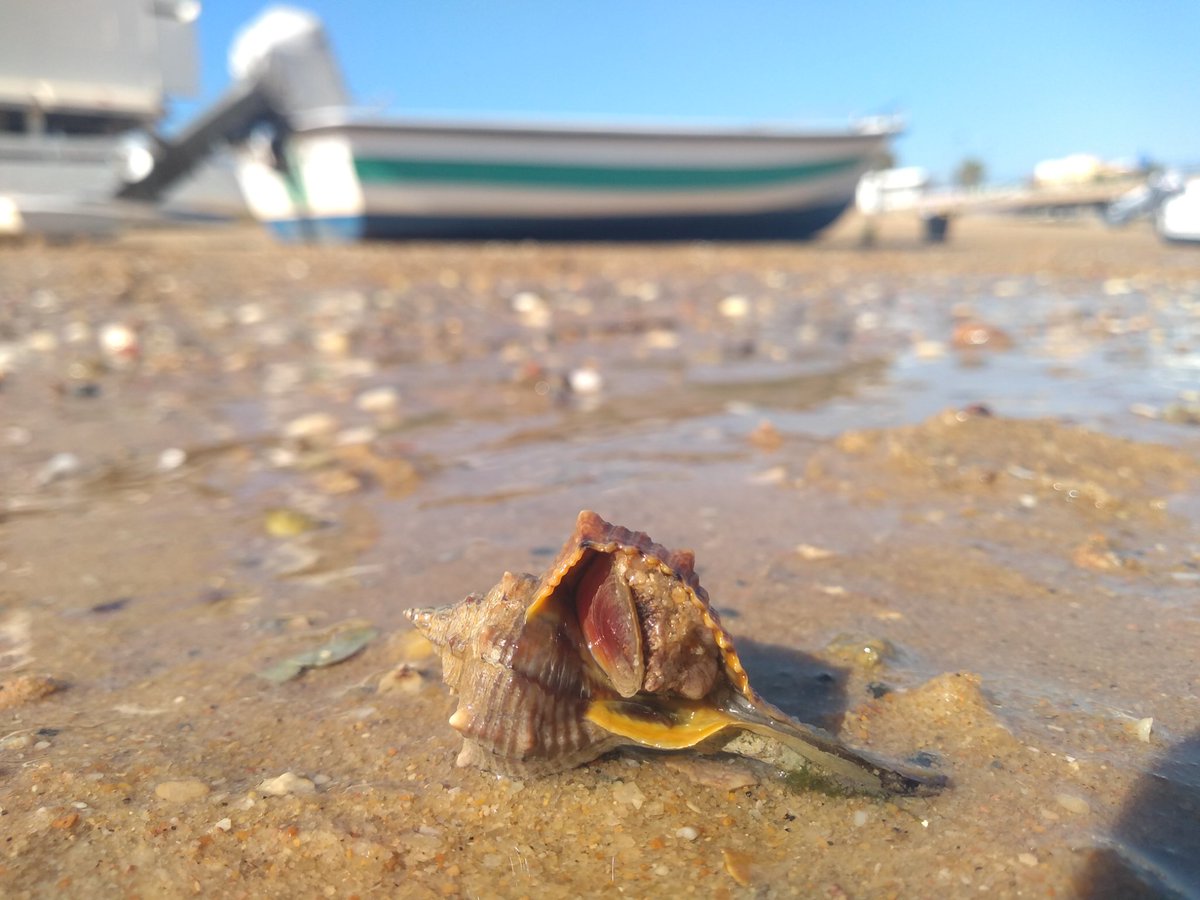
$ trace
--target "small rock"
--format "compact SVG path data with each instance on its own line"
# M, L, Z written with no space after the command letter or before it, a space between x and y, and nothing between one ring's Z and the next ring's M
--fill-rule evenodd
M695 827L689 826L685 826L678 829L676 832L677 837L687 841L693 841L697 839L699 835L698 831Z
M1012 338L1001 329L983 322L974 320L966 320L958 323L953 330L951 341L954 346L959 349L978 349L1003 350L1012 346Z
M169 802L186 803L207 797L211 790L208 784L198 779L190 778L164 782L157 785L155 789L156 796Z
M227 832L231 830L232 826L231 818L226 817L214 823L212 830L217 831Z
M320 523L309 515L299 510L288 508L278 508L267 511L264 520L264 528L270 536L278 538L294 537L316 529Z
M316 785L309 779L290 772L286 772L275 778L267 779L260 783L258 790L262 793L273 796L282 796L290 794L311 794L316 792Z
M338 357L347 355L350 349L350 337L345 331L334 329L326 329L313 334L313 345L317 352L325 356Z
M599 393L603 387L603 377L597 369L591 366L584 366L573 370L569 373L568 382L571 388L575 393L588 395Z
M919 359L928 360L940 358L945 355L946 348L944 343L936 340L919 340L913 346L913 353Z
M1103 571L1109 571L1123 568L1123 560L1114 549L1107 537L1102 534L1093 534L1072 551L1072 561L1077 567Z
M525 326L533 328L543 328L549 325L552 316L549 308L545 301L538 294L531 292L521 292L512 297L511 304L513 311L517 313Z
M419 691L424 681L422 673L415 668L407 664L401 664L384 675L378 685L378 693L383 694L396 693L413 694Z
M860 668L873 669L894 658L895 650L892 644L884 639L853 635L840 634L825 647L826 653Z
M1084 815L1090 812L1090 804L1084 799L1076 795L1064 793L1060 793L1055 796L1056 802L1062 807L1072 813L1078 815Z
M773 423L768 420L762 420L748 436L748 440L751 445L761 450L769 452L777 450L783 445L783 437Z
M12 708L36 701L63 689L64 683L47 675L26 674L13 677L0 682L0 710Z
M745 318L750 311L750 302L745 296L739 295L730 295L721 300L718 306L718 310L721 315L730 319L738 319Z
M818 561L833 558L836 554L832 550L804 543L802 543L796 546L796 553L803 559L809 561Z
M157 467L160 472L168 472L173 471L181 467L187 460L187 454L185 450L173 447L165 449L160 453L157 464Z
M1150 742L1152 728L1154 721L1153 717L1145 717L1140 719L1135 723L1134 732L1139 740L1146 743Z
M746 766L734 760L717 760L684 756L668 756L663 761L666 766L682 774L694 783L724 791L730 791L758 784L758 777Z
M334 416L324 413L311 413L292 420L284 426L284 434L288 439L303 441L313 441L330 437L337 431L338 423Z
M82 469L83 465L79 457L72 453L65 452L56 454L49 459L36 474L34 481L40 487L46 486L79 473Z
M80 817L78 812L71 812L52 821L50 827L61 830L69 830L75 826L79 821Z
M745 887L750 885L752 881L752 857L747 853L726 849L722 850L724 867L727 873L741 886Z
M98 336L101 349L110 363L120 366L127 366L136 359L139 353L139 343L137 335L133 328L123 323L108 323L101 327Z
M617 781L613 788L613 795L616 803L632 805L636 809L640 810L645 800L645 796L636 783L632 782L623 782Z
M1038 865L1038 857L1032 853L1025 852L1020 854L1016 857L1020 863L1026 866L1033 867Z
M378 387L362 392L356 399L356 405L361 411L377 415L393 412L399 406L399 393L392 387Z

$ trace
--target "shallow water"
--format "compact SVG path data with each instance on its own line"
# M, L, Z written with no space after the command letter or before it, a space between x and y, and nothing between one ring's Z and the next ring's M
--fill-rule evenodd
M0 675L52 675L65 689L0 709L0 802L6 821L5 892L275 895L649 893L906 896L989 892L1005 896L1195 892L1200 717L1194 648L1200 644L1200 432L1193 423L1200 366L1200 257L1142 234L968 221L953 246L922 249L901 236L877 251L858 252L848 231L808 247L515 247L275 248L253 233L137 236L104 248L8 248L0 252L0 402L6 404L0 472ZM582 507L696 553L699 573L761 691L788 711L898 760L922 752L953 780L942 796L891 802L801 792L733 760L711 771L644 754L620 753L560 776L512 781L454 767L453 701L399 613L488 589L505 570L540 572ZM277 685L255 674L319 644L348 622L380 629L359 655ZM104 350L104 326L117 323L136 336L135 351ZM278 797L262 785L287 771L307 779ZM396 686L380 679L405 661L419 673Z

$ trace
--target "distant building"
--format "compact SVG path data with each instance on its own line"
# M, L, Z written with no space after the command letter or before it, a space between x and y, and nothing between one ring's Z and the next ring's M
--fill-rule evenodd
M1125 162L1105 161L1093 154L1077 153L1060 158L1041 161L1035 165L1033 173L1033 182L1036 186L1045 187L1074 186L1092 183L1109 178L1124 176L1131 174L1135 171L1135 167Z

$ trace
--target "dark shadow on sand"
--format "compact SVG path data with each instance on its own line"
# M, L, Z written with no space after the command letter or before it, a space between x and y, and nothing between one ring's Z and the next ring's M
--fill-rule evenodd
M794 648L737 637L736 644L740 658L749 675L751 685L767 700L794 718L836 733L848 705L845 689L848 670L818 659Z
M1197 900L1200 896L1200 731L1171 747L1140 780L1118 819L1106 847L1096 850L1076 886L1080 896L1089 900L1106 900L1118 898L1171 898L1175 900Z

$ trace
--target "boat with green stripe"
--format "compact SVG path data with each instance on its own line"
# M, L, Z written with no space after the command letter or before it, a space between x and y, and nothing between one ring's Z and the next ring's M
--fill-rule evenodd
M235 73L262 96L273 114L240 144L239 179L251 212L278 234L288 239L345 240L380 238L599 240L775 240L808 238L833 221L851 203L858 178L880 158L896 129L893 120L872 119L833 129L754 126L655 125L363 117L350 109L318 21L294 12L267 14L240 38L233 51Z

